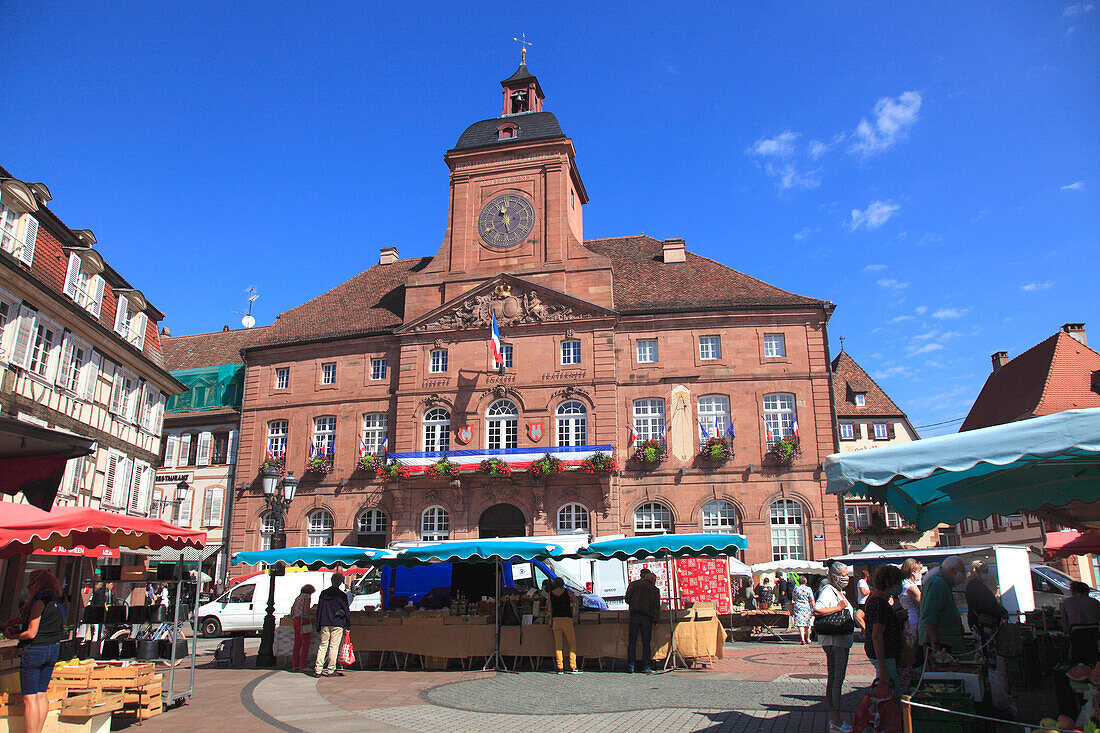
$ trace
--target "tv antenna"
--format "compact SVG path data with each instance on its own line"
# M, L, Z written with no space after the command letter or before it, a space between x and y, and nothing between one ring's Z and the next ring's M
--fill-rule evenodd
M255 286L250 285L244 292L248 293L248 309L247 313L235 311L232 312L242 315L242 325L246 330L255 326L256 320L251 313L253 303L259 296L256 290Z

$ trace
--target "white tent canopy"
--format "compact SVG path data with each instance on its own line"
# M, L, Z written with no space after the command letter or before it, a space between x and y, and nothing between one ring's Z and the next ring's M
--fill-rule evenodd
M773 573L777 572L786 573L800 573L823 575L827 574L827 570L822 563L805 560L796 560L787 559L783 560L755 564L751 566L752 573Z

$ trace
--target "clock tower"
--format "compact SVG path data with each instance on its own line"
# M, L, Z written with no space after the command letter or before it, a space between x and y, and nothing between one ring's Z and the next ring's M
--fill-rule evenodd
M512 274L609 308L613 305L610 261L583 246L583 207L589 201L578 170L572 141L565 135L555 115L542 110L545 96L538 80L523 62L511 76L502 81L502 115L471 124L444 157L450 171L449 211L447 229L440 249L427 268L412 276L406 285L405 322L416 318L501 273Z

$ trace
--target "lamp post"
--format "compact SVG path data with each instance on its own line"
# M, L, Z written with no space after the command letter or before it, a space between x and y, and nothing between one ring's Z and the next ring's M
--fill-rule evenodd
M274 519L274 533L272 539L272 549L285 548L285 533L283 525L283 518L293 499L299 480L290 473L281 481L282 493L276 491L277 480L268 480L268 476L262 477L262 486L267 506ZM285 565L280 563L267 567L270 580L266 612L262 629L260 646L257 655L257 667L273 667L277 664L274 651L275 619L274 615L275 579L285 573Z
M190 499L190 489L189 485L185 480L181 480L176 486L176 495L174 499L162 499L156 502L153 510L156 518L160 519L163 511L169 505L174 508L176 505L184 503Z

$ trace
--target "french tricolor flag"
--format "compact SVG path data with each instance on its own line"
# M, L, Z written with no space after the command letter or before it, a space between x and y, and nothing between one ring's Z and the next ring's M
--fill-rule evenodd
M495 366L504 366L504 362L501 345L501 340L497 324L495 317L495 313L492 313L491 334L491 349Z
M629 442L633 445L639 440L639 435L636 429L632 425L630 432L630 438Z
M367 454L367 445L364 437L361 434L359 444L359 457L362 458Z
M770 426L767 422L766 418L761 418L764 419L766 441L770 442L774 440L774 435Z
M792 432L795 437L800 439L800 434L797 419L795 419L792 424Z
M384 435L381 445L381 452L384 454L388 453L388 435Z

